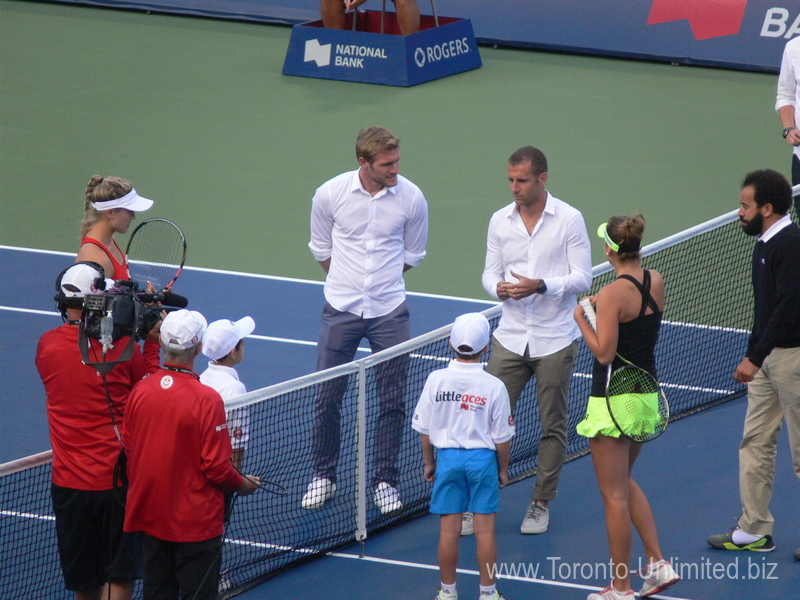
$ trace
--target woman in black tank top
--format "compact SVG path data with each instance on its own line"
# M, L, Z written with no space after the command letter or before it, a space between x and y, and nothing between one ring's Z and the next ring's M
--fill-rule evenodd
M642 270L639 253L644 226L643 216L613 217L598 229L598 235L605 240L605 252L617 275L615 281L603 287L592 300L597 312L597 333L589 324L580 305L575 309L575 317L587 345L595 357L591 391L585 419L577 427L577 433L588 437L596 475L604 502L609 545L614 577L610 585L598 594L590 594L587 600L607 600L634 599L629 570L633 526L639 532L647 556L648 570L640 596L645 597L658 593L677 582L679 578L661 552L654 518L645 494L630 475L642 446L621 435L609 415L605 400L605 389L608 363L618 368L623 363L616 357L617 353L638 366L656 375L654 351L660 326L665 297L663 280L659 272Z

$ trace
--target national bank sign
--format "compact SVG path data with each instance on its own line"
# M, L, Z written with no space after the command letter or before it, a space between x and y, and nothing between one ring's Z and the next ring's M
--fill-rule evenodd
M336 30L324 29L319 22L294 26L282 74L289 75L401 86L409 86L480 67L482 64L470 22L466 20L440 17L439 26L423 29L417 33L405 36L374 33L367 31Z

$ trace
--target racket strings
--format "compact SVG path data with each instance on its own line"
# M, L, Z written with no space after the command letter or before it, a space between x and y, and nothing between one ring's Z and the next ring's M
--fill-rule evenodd
M149 280L158 291L167 287L181 268L185 257L186 246L184 237L177 226L169 221L160 219L151 219L141 224L133 233L130 239L127 250L129 270L132 278L138 285L140 289L144 289Z
M664 431L668 423L669 417L668 403L658 383L651 374L637 367L626 366L614 372L608 383L607 394L609 411L616 426L628 438L642 442L652 439Z

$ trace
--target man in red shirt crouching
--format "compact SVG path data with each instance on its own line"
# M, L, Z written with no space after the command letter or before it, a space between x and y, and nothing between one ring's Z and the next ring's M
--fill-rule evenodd
M240 475L230 461L232 453L223 401L215 390L199 382L199 377L193 370L194 361L200 352L207 322L197 311L179 310L169 314L162 323L160 337L164 358L164 367L136 385L130 394L123 438L128 458L129 489L124 526L126 532L141 531L144 562L144 600L176 600L180 597L201 600L214 600L217 596L220 573L220 553L223 531L224 492L236 492L244 496L257 490L260 478Z

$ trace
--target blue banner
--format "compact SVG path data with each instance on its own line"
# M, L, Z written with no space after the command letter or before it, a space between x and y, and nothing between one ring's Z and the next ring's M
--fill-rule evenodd
M470 21L444 17L439 20L439 26L435 26L430 17L421 18L421 31L406 36L381 34L382 29L387 32L398 30L394 16L387 15L386 23L381 23L381 12L368 11L359 13L358 31L350 30L350 16L345 30L324 29L321 20L293 27L282 74L407 87L476 68L482 65Z
M470 20L478 42L614 56L625 56L688 64L700 64L761 71L778 72L784 43L800 33L800 0L436 0L437 13ZM295 24L319 19L319 0L127 0L62 0L70 2L207 16ZM380 11L378 0L372 0L361 8ZM425 0L419 0L422 13L433 13Z

